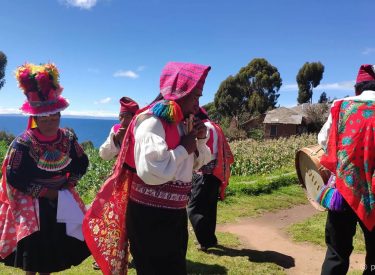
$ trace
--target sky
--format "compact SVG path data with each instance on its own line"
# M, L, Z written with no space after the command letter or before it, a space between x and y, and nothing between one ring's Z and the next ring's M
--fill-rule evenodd
M319 86L314 89L313 102L317 102L323 90L331 98L338 98L353 94L353 87L359 66L363 64L375 64L375 33L374 22L375 0L369 0L267 0L192 0L186 1L162 0L2 0L0 11L0 50L6 54L8 62L6 68L5 85L0 91L0 113L17 113L25 98L14 77L15 69L26 62L39 63L54 62L60 71L60 83L64 88L63 94L70 102L70 106L62 113L69 115L116 117L119 111L119 98L126 96L133 98L142 106L152 101L159 92L159 79L162 68L169 61L191 62L211 66L200 102L202 106L212 101L221 82L231 75L235 74L255 58L264 58L279 71L283 84L279 91L278 106L290 107L297 105L297 90L296 75L305 62L321 62L325 67L323 78Z

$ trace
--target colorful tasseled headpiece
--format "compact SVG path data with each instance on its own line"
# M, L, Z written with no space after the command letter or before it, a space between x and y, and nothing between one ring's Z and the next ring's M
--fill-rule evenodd
M59 83L59 73L57 67L53 64L50 63L38 65L27 63L17 68L15 73L19 86L23 91L27 99L20 109L23 113L35 116L43 116L56 113L66 109L69 105L68 101L64 98L61 95L63 89Z
M170 100L174 100L178 99L187 95L195 89L203 90L203 88L207 75L211 68L210 66L189 63L175 62L169 62L163 69L160 79L160 91L164 99Z

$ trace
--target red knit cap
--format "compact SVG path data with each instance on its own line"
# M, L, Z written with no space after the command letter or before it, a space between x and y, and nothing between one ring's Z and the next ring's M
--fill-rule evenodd
M134 114L138 111L139 107L137 103L135 101L128 97L122 97L119 101L121 106L120 109L120 114L125 113L129 113Z
M358 83L366 81L374 81L375 79L375 66L373 65L367 64L363 64L365 65L361 65L357 76L356 83Z

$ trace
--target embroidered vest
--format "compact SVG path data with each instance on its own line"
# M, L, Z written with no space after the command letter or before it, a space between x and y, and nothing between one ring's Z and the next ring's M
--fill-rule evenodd
M134 174L130 192L130 199L140 204L155 207L171 209L183 209L186 207L188 200L188 194L191 189L191 182L172 181L159 185L149 185L143 182L144 181L135 174ZM166 142L169 149L174 149L180 144L180 137L178 129L178 124L174 123L168 123L164 120L160 119L161 122L165 131ZM129 154L125 162L131 167L135 167L134 158L134 154ZM129 151L134 153L134 127L131 128L132 133L129 146Z

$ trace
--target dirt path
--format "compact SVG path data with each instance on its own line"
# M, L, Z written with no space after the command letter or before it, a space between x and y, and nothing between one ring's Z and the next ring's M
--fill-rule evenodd
M239 236L245 248L263 253L263 261L267 261L266 256L273 262L285 268L287 274L320 274L321 265L325 255L325 249L317 246L306 243L297 243L292 241L288 236L284 229L289 225L303 220L317 213L317 212L310 204L293 207L293 208L273 213L269 213L257 218L250 218L242 219L236 224L219 225L217 229L223 232L229 232ZM356 269L361 270L364 263L364 255L358 254L352 254L351 261L350 270Z

